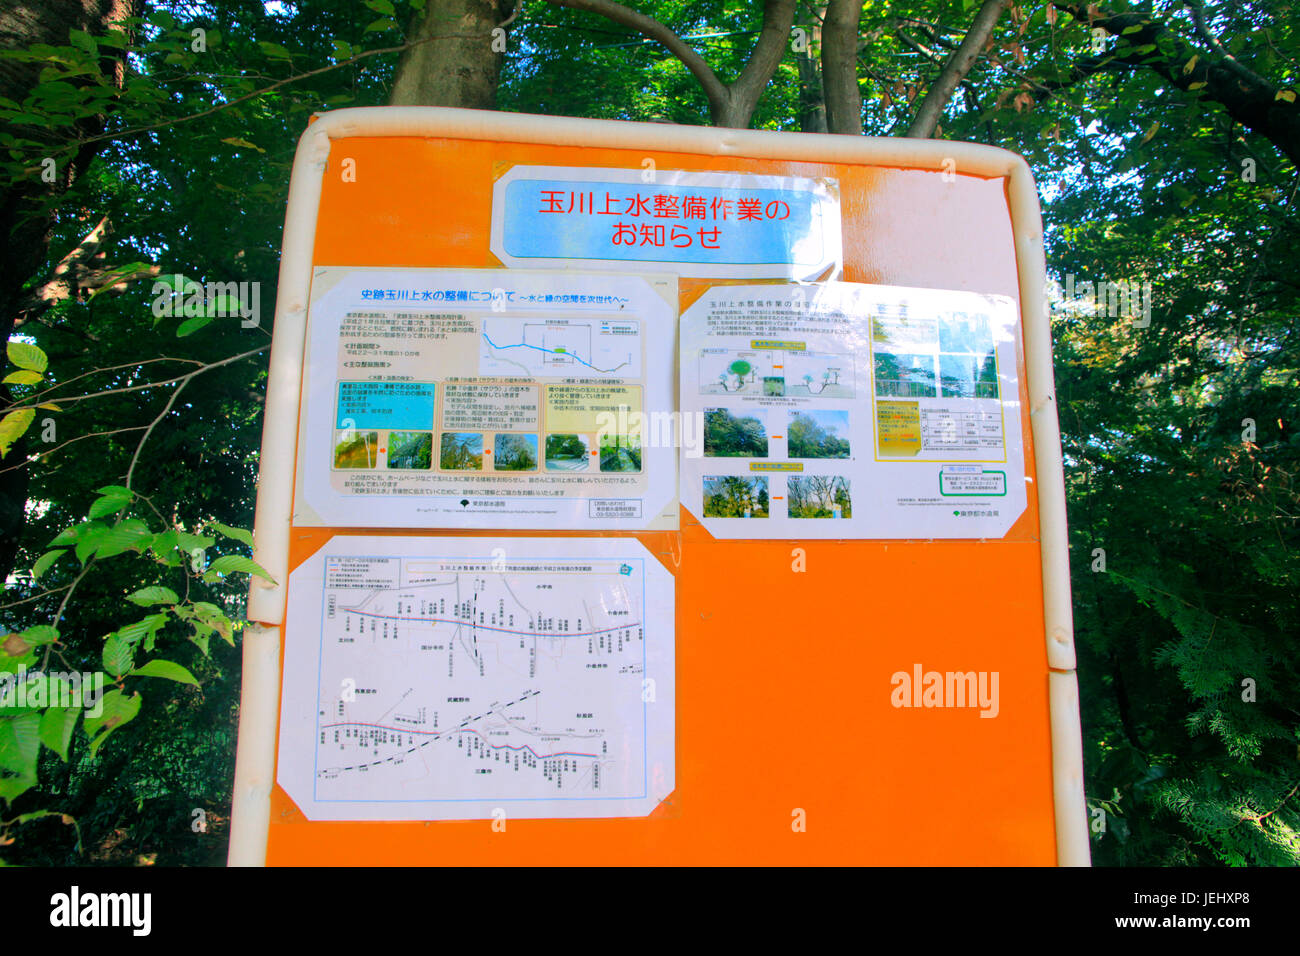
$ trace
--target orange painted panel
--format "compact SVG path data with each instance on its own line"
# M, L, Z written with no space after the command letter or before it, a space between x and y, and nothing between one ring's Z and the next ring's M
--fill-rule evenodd
M1053 864L1056 860L1038 514L1023 349L1018 357L1029 508L1000 541L715 541L684 508L681 531L636 534L676 577L676 792L646 819L509 820L506 833L493 832L489 820L412 823L310 823L277 785L273 794L268 859L270 864L555 864L682 863ZM878 167L762 160L677 153L413 138L353 138L334 141L320 206L313 263L339 266L499 267L488 248L492 182L514 164L638 169L648 155L659 168L836 178L841 189L846 281L971 291L1020 298L1004 181L962 176L941 185L939 174ZM991 720L968 708L892 707L890 675L917 665L940 671L998 671L1000 712ZM289 567L296 567L342 529L294 528ZM712 283L682 279L682 310ZM505 536L495 532L427 530L391 534ZM337 173L343 158L355 159L356 181L344 183ZM792 570L795 547L803 548L806 572ZM806 832L791 828L798 810L806 814Z

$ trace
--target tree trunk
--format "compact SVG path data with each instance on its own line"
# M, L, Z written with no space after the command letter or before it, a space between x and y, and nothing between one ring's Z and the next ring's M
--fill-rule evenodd
M863 131L861 94L858 82L857 61L858 43L864 0L829 0L824 21L821 56L827 127L829 132L838 134L861 135Z
M51 192L61 195L86 168L98 147L86 146L71 160L56 166L56 182L49 183L36 176L0 185L0 341L7 342L15 327L21 308L23 286L41 267L47 255L51 217L47 203ZM0 51L23 50L35 44L67 46L72 28L98 36L107 33L113 23L138 14L142 0L41 0L7 4L0 11ZM11 466L25 461L28 447L25 435L0 463L0 580L6 580L12 570L24 521L29 469ZM0 58L0 96L21 104L38 83L41 65ZM101 61L101 70L121 85L124 67L121 59L109 55ZM87 137L103 131L102 117L77 124L76 135ZM22 136L50 142L52 154L63 140L26 126ZM0 405L12 403L13 396L5 386L0 386Z
M795 50L800 85L799 112L800 129L804 132L823 133L828 132L827 117L827 107L823 90L823 81L814 52L822 48L822 25L825 15L825 4L813 4L810 21L806 27L807 32L806 45Z
M431 0L425 10L413 17L407 40L419 44L406 49L399 62L389 100L390 105L439 106L490 109L495 107L496 90L505 46L503 33L493 36L493 31L507 22L511 7L509 0Z

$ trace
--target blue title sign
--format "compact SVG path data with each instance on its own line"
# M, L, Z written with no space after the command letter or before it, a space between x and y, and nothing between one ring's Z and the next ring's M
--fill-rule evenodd
M639 178L635 172L623 170L576 170L581 176L534 178L522 174L497 185L496 237L506 261L654 262L724 269L693 270L693 274L727 275L729 267L739 267L744 275L804 275L838 263L840 255L838 204L823 183L813 180L731 174L664 174L664 182L619 181ZM575 171L551 169L552 173Z

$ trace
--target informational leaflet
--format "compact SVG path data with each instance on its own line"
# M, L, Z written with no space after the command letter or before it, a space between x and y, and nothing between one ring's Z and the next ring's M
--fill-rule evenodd
M812 285L774 284L712 287L682 316L680 336L681 411L697 419L703 439L682 454L682 501L713 535L725 538L1001 538L1027 507L1017 370L1017 311L1012 299L973 293L831 282Z
M677 527L676 454L672 445L643 443L645 411L672 408L677 290L675 277L492 270L318 268L314 271L299 436L293 524L300 526L597 529L645 530Z
M290 575L277 781L310 820L421 820L645 816L674 789L674 597L672 575L633 538L548 538L376 537L339 535Z
M497 257L510 267L613 269L636 272L635 263L645 263L647 269L668 269L682 277L737 278L787 277L806 281L837 276L842 264L841 221L838 181L832 179L657 169L651 164L639 169L531 166L513 166L494 185L490 248Z

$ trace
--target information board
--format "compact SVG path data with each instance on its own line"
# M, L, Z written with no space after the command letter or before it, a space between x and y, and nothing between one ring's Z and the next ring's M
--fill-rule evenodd
M408 107L335 111L313 121L300 142L292 179L277 303L255 532L255 557L275 578L250 589L230 861L235 864L694 863L1087 864L1088 855L1065 543L1063 481L1044 293L1041 223L1031 175L1019 156L974 144L707 129Z

